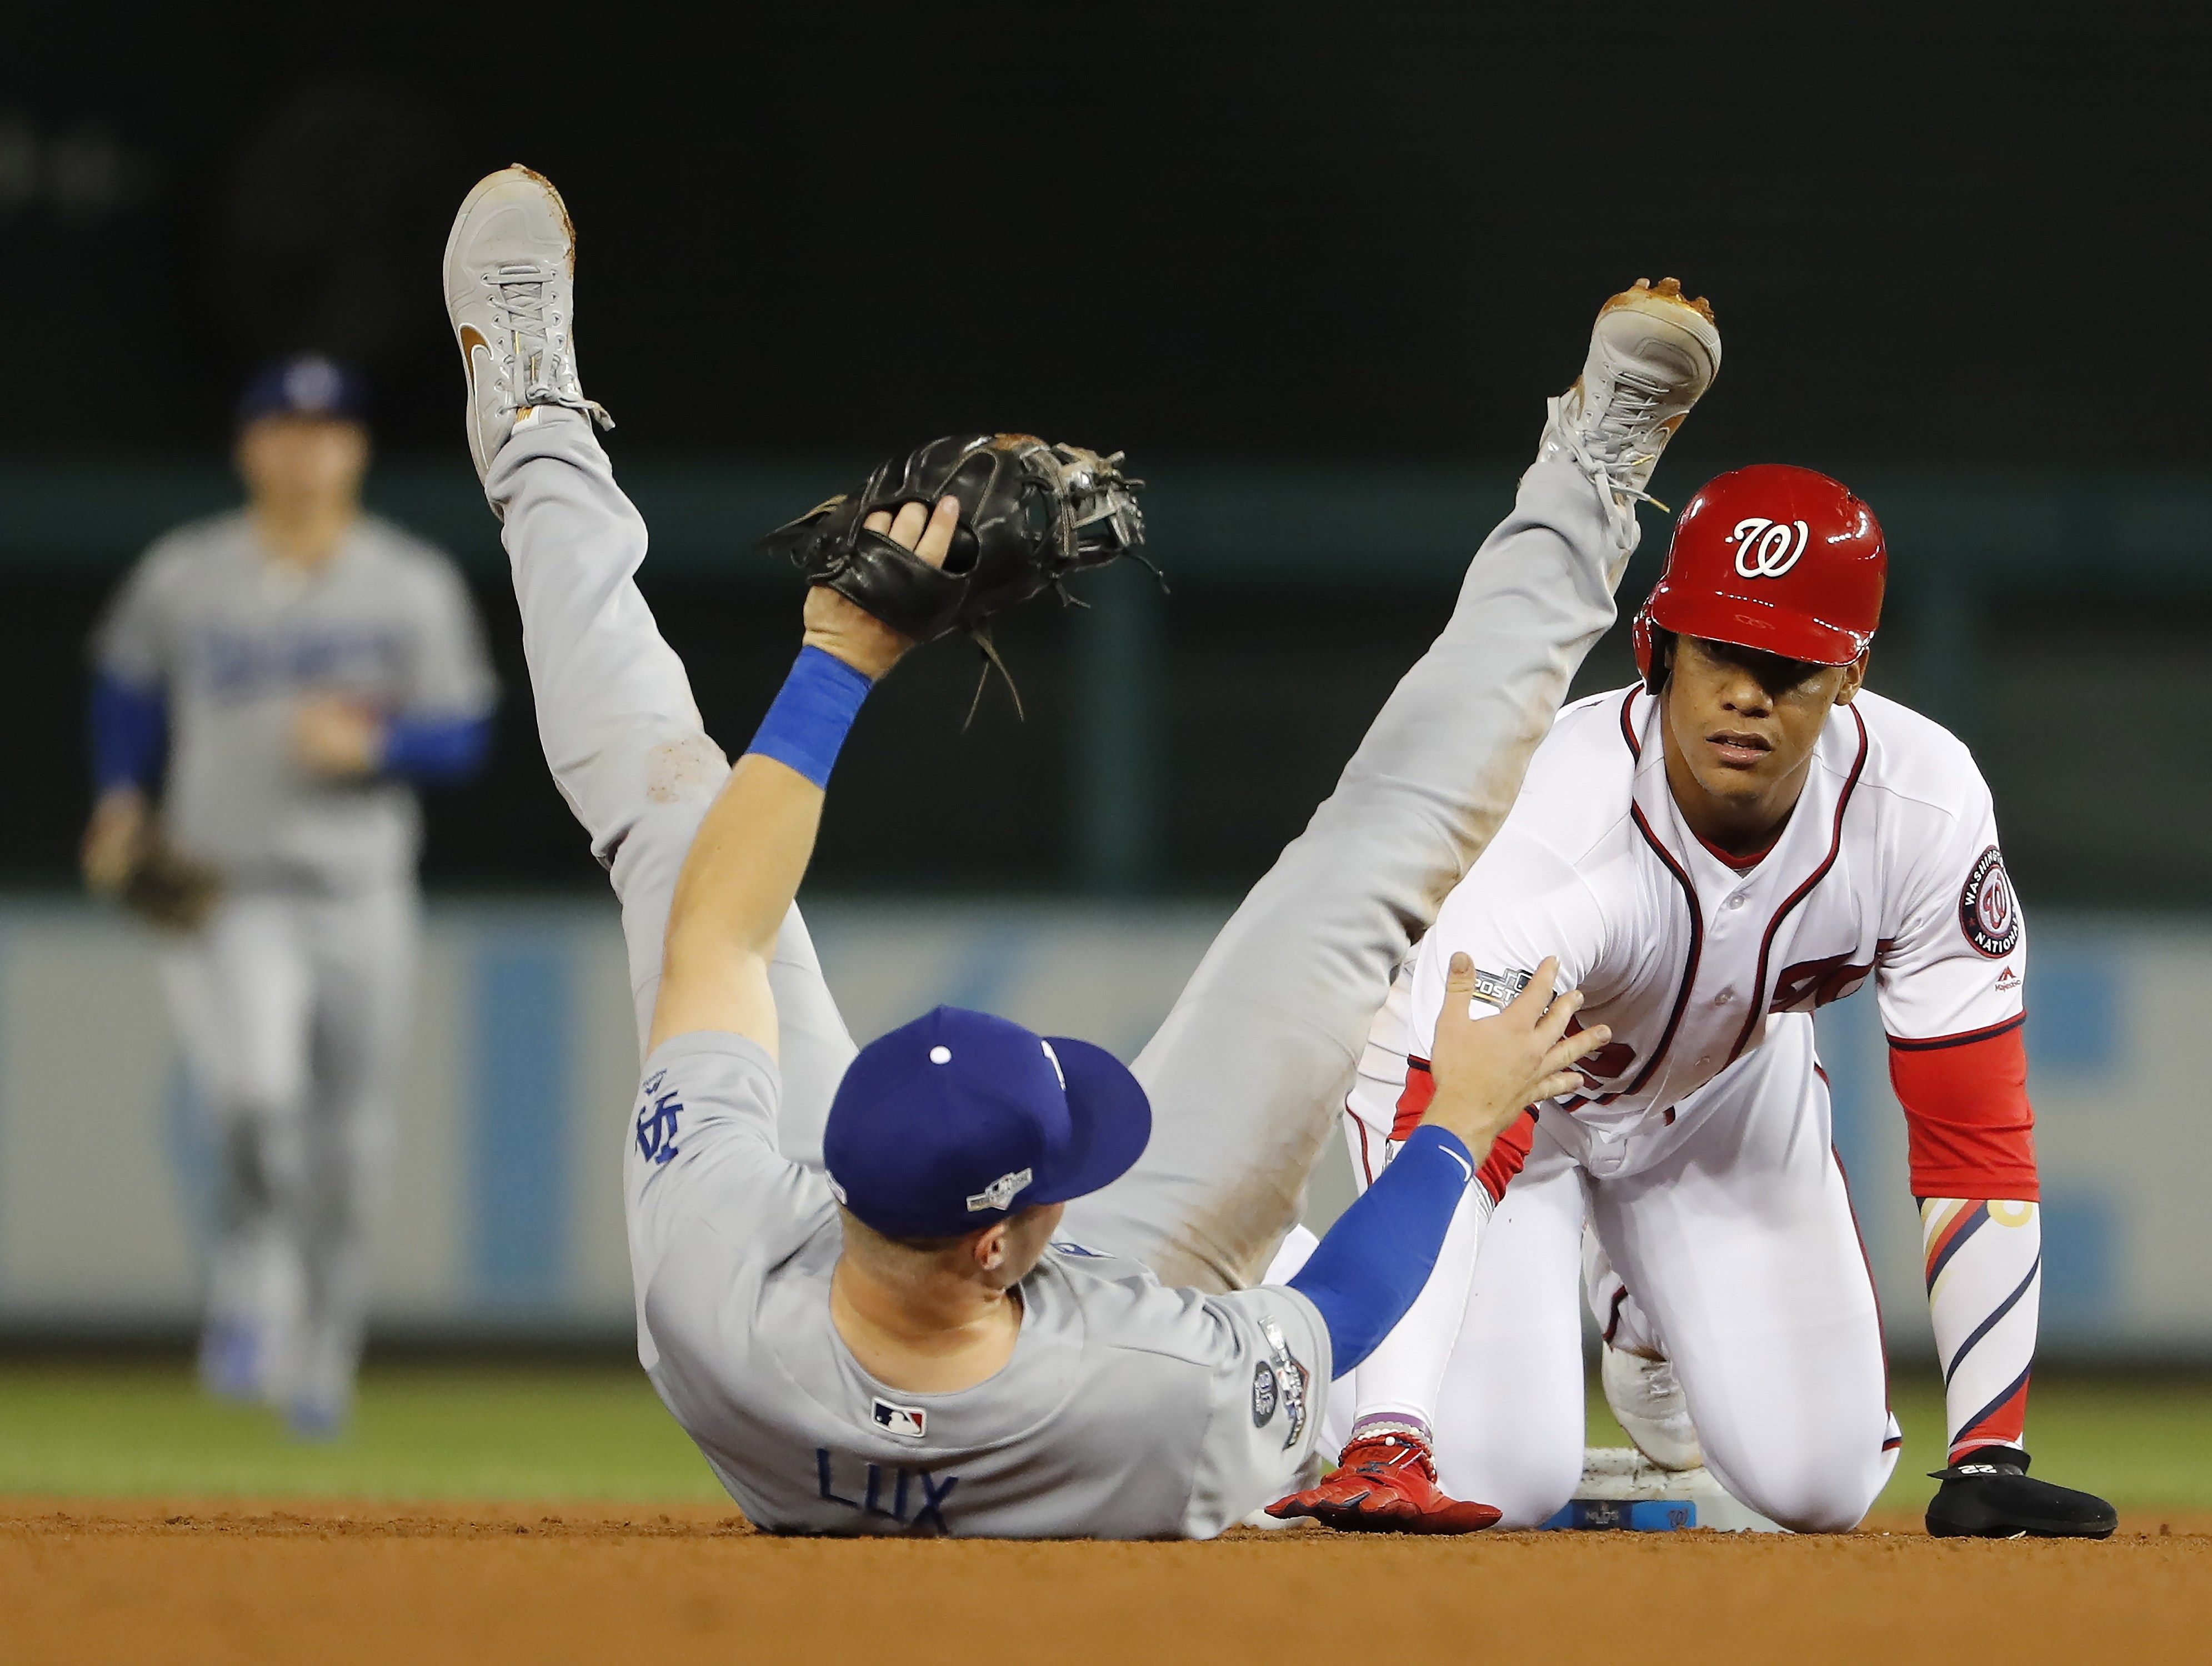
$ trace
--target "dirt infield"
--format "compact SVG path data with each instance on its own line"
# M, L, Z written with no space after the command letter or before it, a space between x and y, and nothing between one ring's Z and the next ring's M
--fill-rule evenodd
M1390 1662L1561 1659L1579 1653L1642 1660L1898 1663L1987 1654L2008 1662L2204 1658L2212 1608L2212 1520L2138 1516L2106 1544L1936 1542L1899 1524L1837 1539L1527 1533L1434 1542L1242 1532L1213 1545L798 1541L763 1536L719 1509L595 1506L179 1504L0 1499L0 1655L11 1661L419 1663L586 1662L959 1662L1035 1657L1042 1666L1364 1657Z

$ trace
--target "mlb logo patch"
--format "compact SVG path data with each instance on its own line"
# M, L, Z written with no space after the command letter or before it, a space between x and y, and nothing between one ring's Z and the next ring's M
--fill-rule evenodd
M925 1437L927 1413L926 1409L898 1405L877 1397L872 1402L872 1415L875 1424L886 1433L905 1439L920 1440Z

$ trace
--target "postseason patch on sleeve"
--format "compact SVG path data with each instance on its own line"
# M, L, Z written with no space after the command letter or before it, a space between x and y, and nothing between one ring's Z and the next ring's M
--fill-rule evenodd
M1263 1377L1256 1372L1253 1389L1254 1425L1263 1427L1273 1416L1279 1405L1287 1415L1287 1432L1282 1445L1285 1451L1296 1446L1308 1423L1310 1378L1304 1366L1293 1357L1280 1324L1273 1317L1263 1320L1260 1328L1272 1355Z
M1511 970L1503 972L1490 972L1478 967L1474 974L1474 991L1475 997L1501 1009L1508 1005L1522 993L1532 980L1533 973L1528 971Z

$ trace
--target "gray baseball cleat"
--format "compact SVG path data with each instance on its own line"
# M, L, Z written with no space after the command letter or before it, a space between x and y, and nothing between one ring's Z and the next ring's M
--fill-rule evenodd
M1645 279L1606 301L1597 318L1583 373L1568 391L1552 402L1540 457L1569 456L1607 494L1617 527L1632 548L1635 503L1649 500L1648 483L1667 443L1718 373L1722 354L1719 333L1709 302L1684 295L1678 281L1668 276L1654 287Z
M1668 1471L1686 1471L1700 1467L1704 1461L1699 1439L1680 1384L1669 1360L1646 1358L1606 1342L1602 1347L1601 1381L1608 1407L1637 1447L1655 1467Z
M546 178L518 164L489 175L471 189L457 214L444 253L444 286L449 316L463 356L468 383L466 422L471 452L481 480L516 425L539 407L565 407L587 415L605 429L614 427L611 416L582 392L576 363L574 301L574 238L573 225L559 194Z

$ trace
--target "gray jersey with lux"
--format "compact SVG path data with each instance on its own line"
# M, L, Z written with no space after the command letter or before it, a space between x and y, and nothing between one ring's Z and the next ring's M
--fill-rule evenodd
M1168 1287L1138 1263L1059 1245L1022 1283L1023 1325L1010 1363L986 1382L957 1393L921 1394L887 1388L859 1366L833 1327L829 1287L842 1239L825 1177L782 1157L775 1145L780 1079L763 1049L731 1033L700 1033L667 1041L649 1058L626 1154L626 1196L643 1358L657 1390L751 1521L768 1530L836 1534L923 1532L994 1536L1208 1537L1291 1487L1315 1447L1331 1363L1327 1330L1304 1296L1277 1286L1216 1295Z
M354 696L386 717L471 718L487 712L495 694L472 603L453 566L436 550L373 516L357 519L340 549L320 568L305 573L270 560L246 514L236 512L179 528L150 548L116 600L94 644L98 664L125 682L167 694L171 736L163 809L171 837L185 850L219 865L235 884L303 882L335 893L399 881L410 875L419 843L419 809L408 784L388 778L332 782L307 774L290 760L289 730L299 698L317 693Z

